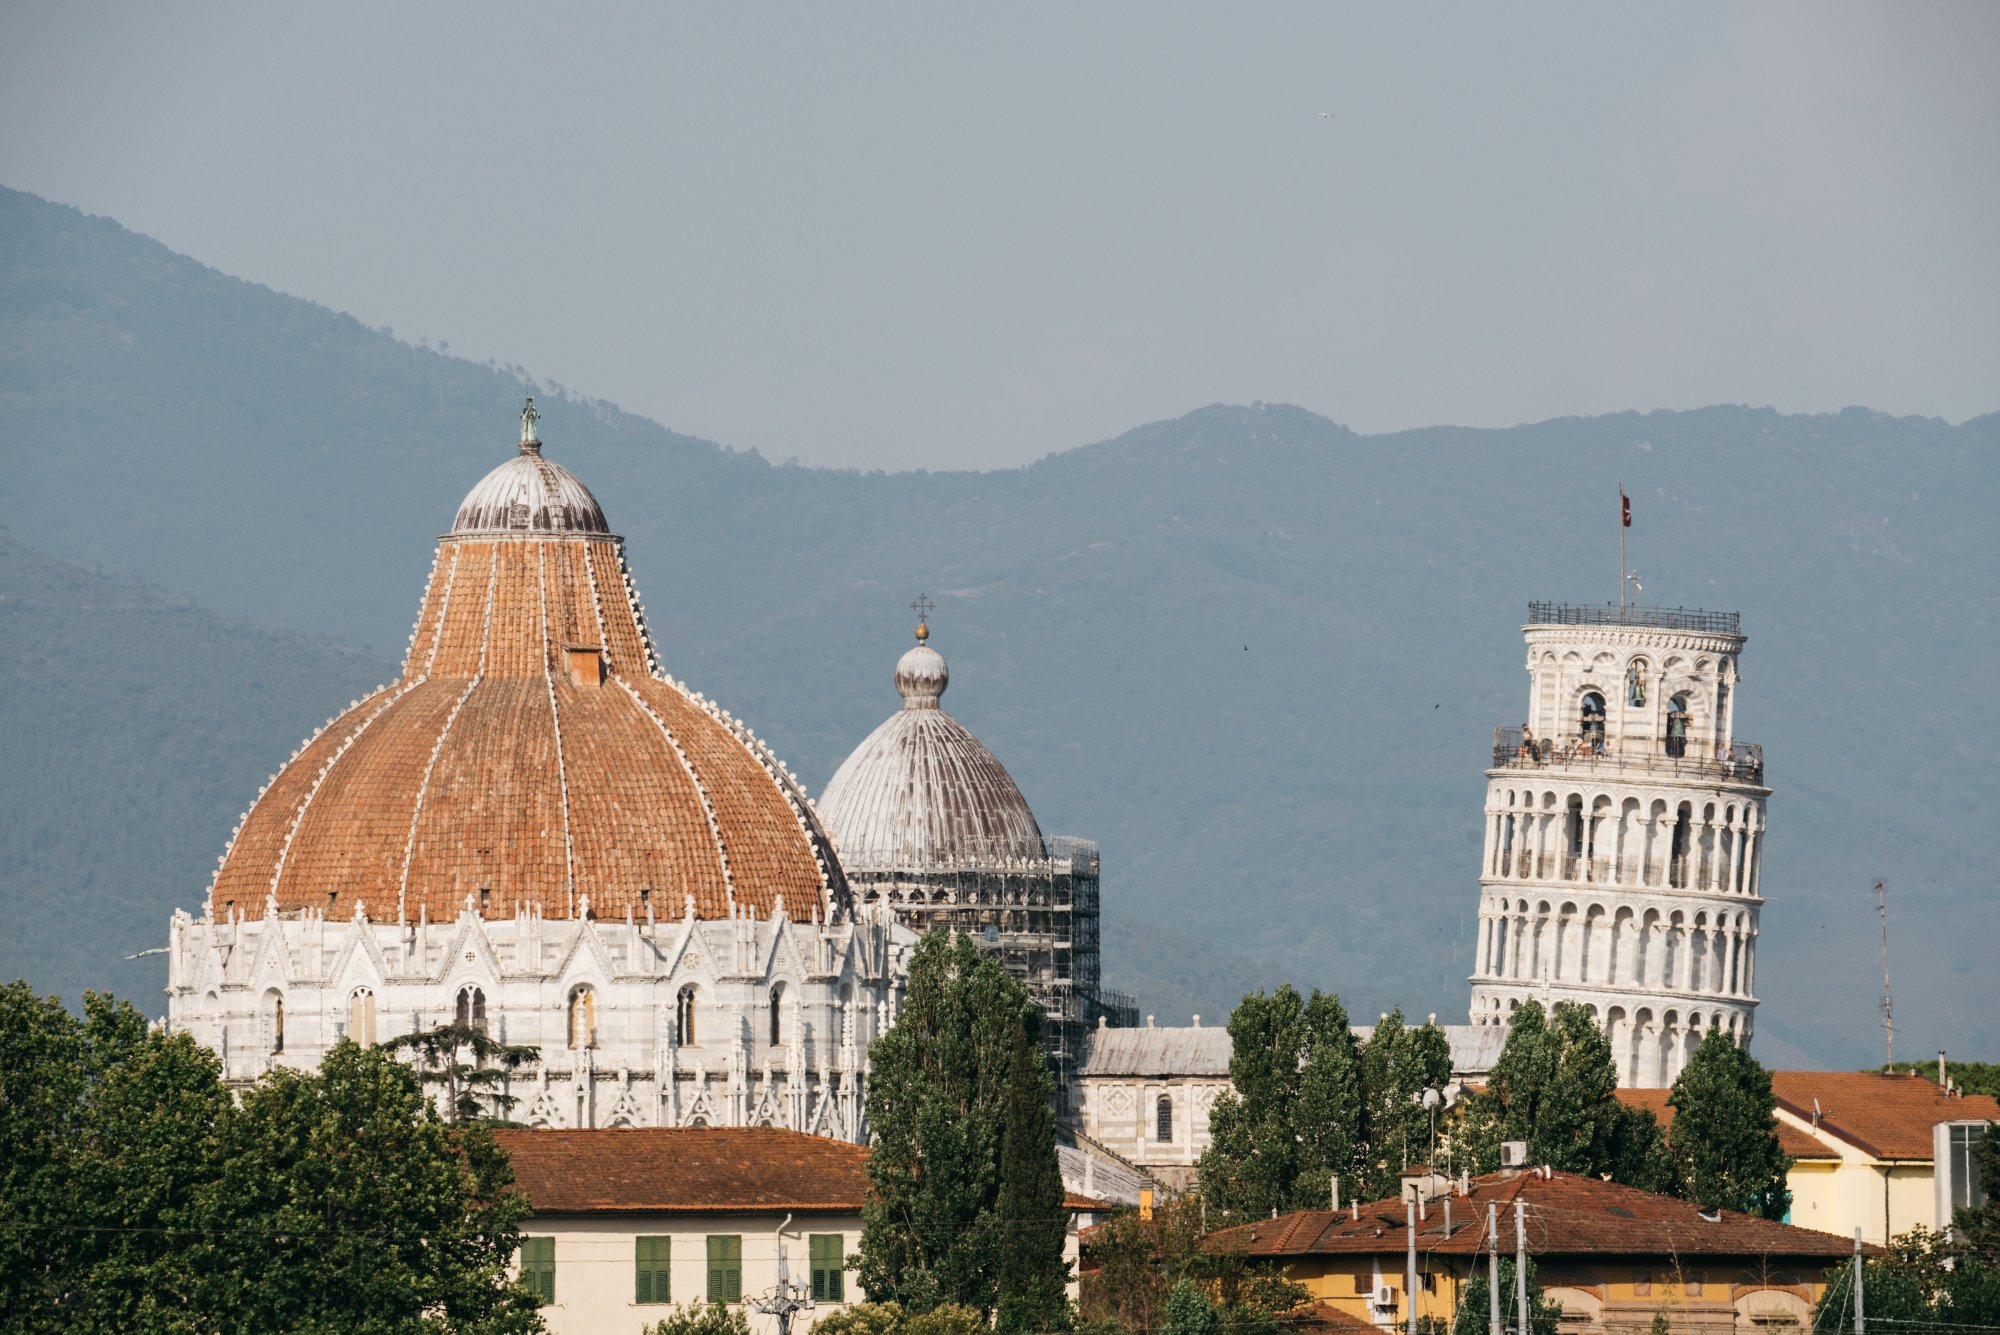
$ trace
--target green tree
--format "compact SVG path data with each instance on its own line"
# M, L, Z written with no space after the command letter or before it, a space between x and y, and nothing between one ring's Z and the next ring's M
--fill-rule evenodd
M811 1326L812 1335L900 1335L906 1317L901 1306L893 1302L867 1302L836 1310L814 1320Z
M1934 1321L1937 1315L1931 1296L1907 1268L1886 1260L1871 1260L1864 1264L1863 1285L1864 1317L1874 1327L1919 1335L1923 1327ZM1845 1265L1832 1275L1813 1312L1812 1330L1839 1333L1853 1330L1853 1267Z
M1054 1089L1038 1042L1018 1044L1014 1049L1004 1097L999 1186L996 1202L1000 1223L996 1326L1002 1332L1052 1331L1067 1328L1071 1314L1066 1289L1067 1267L1061 1260L1068 1228L1064 1188L1055 1149Z
M61 1303L74 1281L78 1237L65 1229L75 1204L67 1188L68 1157L81 1117L86 1078L82 1028L56 998L38 996L24 981L0 985L0 1310L14 1315L25 1330L60 1329Z
M533 1301L507 1278L527 1202L505 1190L512 1179L503 1156L484 1127L446 1127L408 1068L382 1052L338 1044L318 1072L274 1071L236 1103L222 1082L217 1057L189 1037L154 1030L130 1005L90 993L81 1017L17 984L0 987L0 1303L9 1330L213 1332L229 1335L274 1331L516 1332L540 1328Z
M1711 1028L1675 1081L1668 1102L1676 1111L1671 1130L1670 1153L1684 1195L1706 1209L1727 1208L1781 1221L1789 1211L1791 1196L1786 1182L1790 1163L1777 1138L1774 1097L1769 1073L1725 1031Z
M988 1314L1006 1298L1013 1313L1039 1309L1050 1282L1060 1287L1068 1273L1060 1252L1066 1224L1058 1196L1052 1213L1045 1202L1055 1158L1052 1127L1025 1116L1023 1099L1048 1097L1047 1077L1041 1063L1040 1018L1022 986L965 938L940 930L926 934L912 954L905 1001L896 1023L871 1047L868 1099L875 1142L866 1165L870 1186L856 1266L864 1290L915 1315L952 1302ZM1011 1207L1026 1212L1010 1219L1000 1207L1003 1184Z
M277 1069L246 1094L226 1130L223 1166L208 1227L216 1248L214 1310L230 1313L228 1329L245 1331L351 1331L516 1332L541 1328L533 1298L508 1277L529 1203L507 1189L512 1174L486 1126L447 1126L409 1068L391 1055L344 1041L332 1047L316 1073Z
M517 1098L505 1092L504 1084L513 1074L536 1059L539 1050L535 1046L506 1044L489 1036L482 1026L454 1022L392 1038L379 1046L389 1051L408 1055L422 1083L440 1087L445 1095L445 1118L451 1122L482 1120L504 1123Z
M1231 1014L1231 1089L1218 1098L1210 1116L1211 1144L1197 1165L1202 1194L1222 1219L1263 1216L1325 1201L1333 1174L1345 1175L1358 1193L1365 1093L1361 1057L1339 998L1316 991L1304 998L1287 983L1270 995L1248 994Z
M742 1307L719 1303L692 1302L673 1308L668 1315L655 1323L647 1335L750 1335L750 1325ZM858 1330L849 1330L843 1335L862 1335ZM815 1324L815 1331L826 1323Z
M1476 1172L1496 1170L1503 1141L1525 1142L1529 1161L1580 1175L1603 1177L1653 1191L1670 1188L1659 1127L1649 1111L1625 1107L1616 1098L1617 1076L1608 1038L1584 1005L1559 1001L1550 1013L1530 999L1511 1014L1508 1037L1483 1093L1468 1102L1454 1123L1454 1150L1461 1150Z
M1364 1094L1361 1159L1356 1197L1377 1199L1395 1196L1400 1190L1400 1173L1409 1166L1429 1162L1433 1129L1443 1133L1447 1129L1436 1121L1444 1110L1425 1106L1424 1093L1427 1089L1442 1091L1451 1078L1451 1058L1448 1040L1434 1021L1415 1027L1406 1024L1399 1009L1381 1017L1360 1053ZM1325 1197L1317 1196L1309 1202L1316 1205Z
M1451 1328L1452 1335L1488 1335L1490 1314L1488 1268L1477 1264L1461 1289ZM1534 1260L1531 1256L1526 1264L1531 1335L1557 1335L1562 1313L1561 1305L1545 1300ZM1502 1258L1499 1264L1502 1324L1509 1329L1518 1326L1518 1302L1515 1286L1515 1264L1512 1258Z
M1199 1286L1190 1280L1182 1278L1170 1292L1165 1305L1165 1320L1161 1335L1220 1335L1222 1321L1214 1306Z

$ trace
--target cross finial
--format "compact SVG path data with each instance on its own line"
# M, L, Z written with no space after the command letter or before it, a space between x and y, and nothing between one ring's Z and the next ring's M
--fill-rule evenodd
M538 453L540 444L536 428L540 415L534 404L534 399L530 395L521 414L522 426L520 440L523 453Z
M920 592L916 600L909 606L918 613L919 621L915 634L919 644L928 639L927 613L937 605Z

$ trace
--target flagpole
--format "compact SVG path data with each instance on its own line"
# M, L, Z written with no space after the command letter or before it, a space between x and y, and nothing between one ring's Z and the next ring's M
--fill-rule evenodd
M1626 575L1626 537L1625 508L1627 504L1621 481L1619 485L1620 509L1620 560L1621 568L1619 585L1620 595L1621 624L1624 618L1627 582Z

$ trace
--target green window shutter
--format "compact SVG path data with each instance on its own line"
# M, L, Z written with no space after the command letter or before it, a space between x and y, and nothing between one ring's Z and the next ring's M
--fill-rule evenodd
M707 1240L707 1298L711 1303L734 1303L741 1301L741 1235L708 1235Z
M670 1302L670 1277L671 1239L667 1236L638 1236L635 1240L635 1302L639 1304L660 1304Z
M555 1300L555 1238L545 1237L524 1237L521 1244L520 1283L535 1296L540 1305L552 1305Z
M844 1301L845 1238L843 1234L816 1234L809 1237L812 1295L815 1301L832 1302Z

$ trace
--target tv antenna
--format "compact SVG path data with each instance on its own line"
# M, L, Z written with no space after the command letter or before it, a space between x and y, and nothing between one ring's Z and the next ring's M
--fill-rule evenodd
M1883 994L1880 1006L1885 1037L1885 1072L1893 1075L1893 1038L1894 1032L1892 1002L1890 984L1886 911L1886 886L1884 881L1878 880L1873 889L1878 902L1878 915L1880 922L1883 983Z

